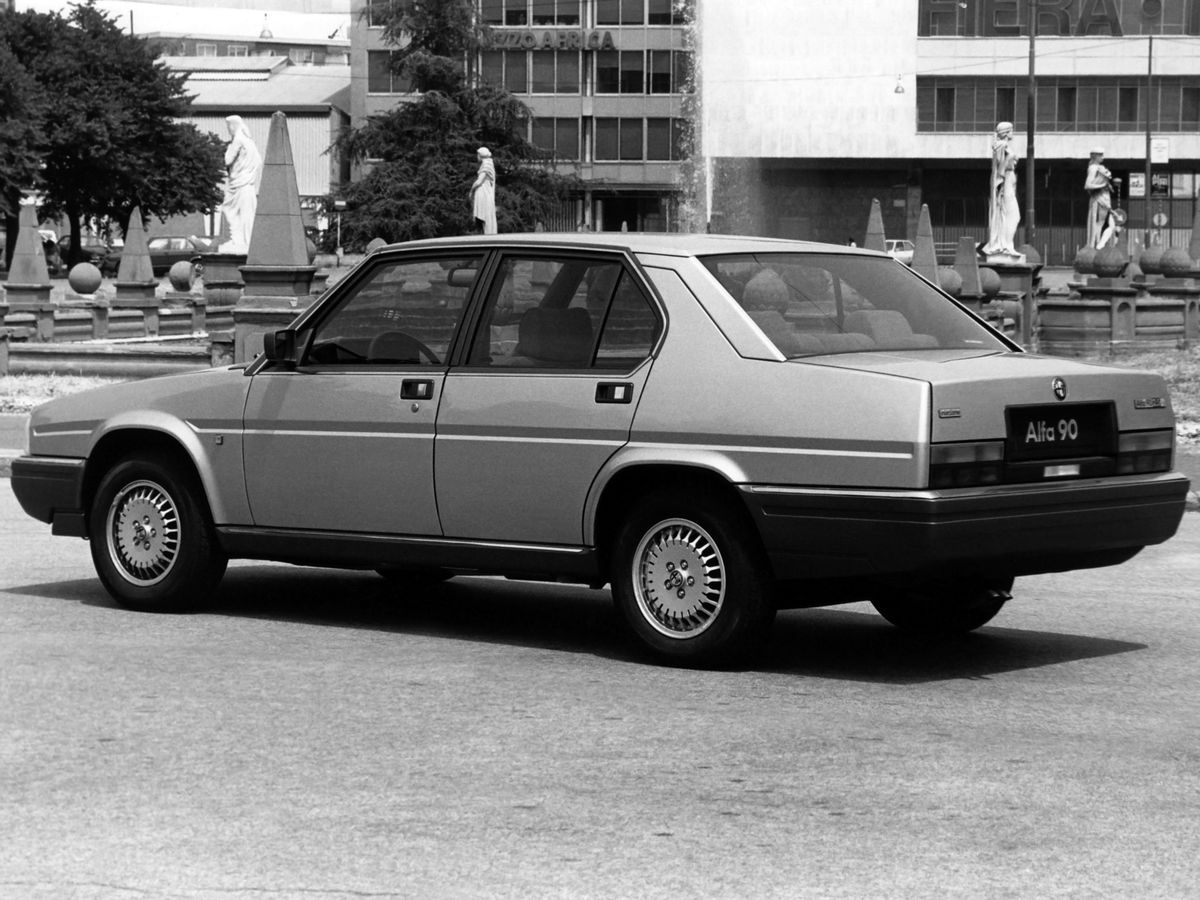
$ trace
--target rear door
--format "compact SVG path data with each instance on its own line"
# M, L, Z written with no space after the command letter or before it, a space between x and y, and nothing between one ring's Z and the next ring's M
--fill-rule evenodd
M624 258L614 254L579 254L506 253L501 259L463 364L447 374L438 414L435 477L443 531L447 537L574 545L582 542L583 508L591 484L606 460L627 441L637 403L650 369L652 351L662 330L662 317L640 278Z
M441 534L433 481L434 428L450 352L473 282L482 265L483 253L381 258L344 291L332 308L300 336L305 350L295 370L266 368L254 376L246 405L245 458L247 493L256 526L429 536Z

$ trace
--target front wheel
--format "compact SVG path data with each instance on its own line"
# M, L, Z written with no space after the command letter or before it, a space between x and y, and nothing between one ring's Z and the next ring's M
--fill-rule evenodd
M728 502L681 500L665 493L639 503L617 532L613 548L611 579L615 603L636 636L658 656L667 661L687 665L730 665L743 659L764 641L775 613L770 572L743 510Z
M208 508L197 480L186 469L165 457L130 458L118 462L101 478L90 512L91 553L96 571L109 594L125 607L146 611L182 611L209 597L224 573L228 559L219 549Z
M873 607L891 624L911 632L936 635L963 634L981 627L994 618L1011 598L1012 577L993 579L955 579L933 582L902 589L885 597L879 596L872 600Z

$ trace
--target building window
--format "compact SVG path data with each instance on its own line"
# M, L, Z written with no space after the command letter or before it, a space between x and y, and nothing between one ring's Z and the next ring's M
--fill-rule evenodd
M618 93L625 94L642 94L646 92L645 79L645 55L643 51L600 51L595 53L596 61L596 94Z
M644 0L596 0L596 22L598 26L609 25L638 25L645 24L645 17Z
M1181 92L1180 117L1179 130L1188 131L1194 131L1200 128L1200 88L1183 86Z
M504 83L505 89L512 93L521 94L528 92L528 54L523 51L504 51Z
M315 55L313 48L303 48L293 47L288 50L289 61L296 65L314 65Z
M1056 119L1055 126L1057 130L1068 131L1076 130L1075 124L1076 118L1077 89L1073 86L1058 88L1056 98Z
M647 0L647 25L669 25L682 24L682 16L674 13L674 0Z
M935 93L935 100L934 115L935 122L939 129L943 129L948 126L952 127L955 121L954 117L955 111L955 87L937 87Z
M392 71L393 54L389 51L368 51L368 80L367 89L368 93L407 93L411 91L411 81L406 77Z
M217 45L212 43L196 43L196 56L201 57L217 57Z
M580 78L581 54L577 52L565 51L555 51L555 93L580 95Z
M672 159L672 120L668 118L647 118L646 123L646 159L650 161L666 161Z
M557 160L570 161L578 161L580 157L579 148L579 120L574 118L541 118L533 120L531 143Z
M366 17L368 27L380 28L385 26L403 0L368 0L366 7Z
M481 0L480 5L480 19L482 24L496 26L504 24L503 20L504 16L504 0Z
M1131 130L1137 128L1141 121L1138 108L1138 88L1131 86L1123 86L1118 89L1118 127L1123 130Z
M231 57L248 57L248 46L241 44L230 44L227 48L227 55Z
M645 160L662 161L679 160L682 156L684 124L680 119L654 118L644 120L640 118L596 118L593 157L596 161L641 161Z
M532 76L530 92L536 94L551 94L555 92L555 65L554 52L536 52L532 54L531 72Z
M1012 87L997 87L995 91L996 113L993 117L997 123L1003 121L1016 122L1016 89Z

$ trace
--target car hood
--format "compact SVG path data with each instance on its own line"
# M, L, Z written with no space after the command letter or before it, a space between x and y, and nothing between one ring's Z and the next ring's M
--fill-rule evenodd
M845 354L806 360L824 366L876 373L925 382L931 386L933 418L930 435L933 441L996 439L1005 437L1005 409L1010 406L1043 404L1048 405L1113 401L1119 430L1170 428L1175 424L1165 380L1153 373L1088 362L1019 352L985 353L969 350L916 350L912 351ZM1055 391L1056 378L1065 386L1066 396L1060 400Z

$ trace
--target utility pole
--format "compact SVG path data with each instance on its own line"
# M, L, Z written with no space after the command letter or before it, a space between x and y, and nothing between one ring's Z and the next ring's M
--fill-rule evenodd
M1028 62L1027 101L1027 140L1026 163L1025 242L1036 249L1035 184L1035 142L1037 105L1036 98L1035 50L1037 27L1037 10L1038 0L1028 0L1029 57Z
M1153 34L1148 36L1148 51L1146 88L1146 123L1145 146L1144 179L1144 235L1143 246L1148 248L1150 244L1152 221L1151 191L1152 159L1151 145L1152 141L1153 80L1152 72L1153 64Z

